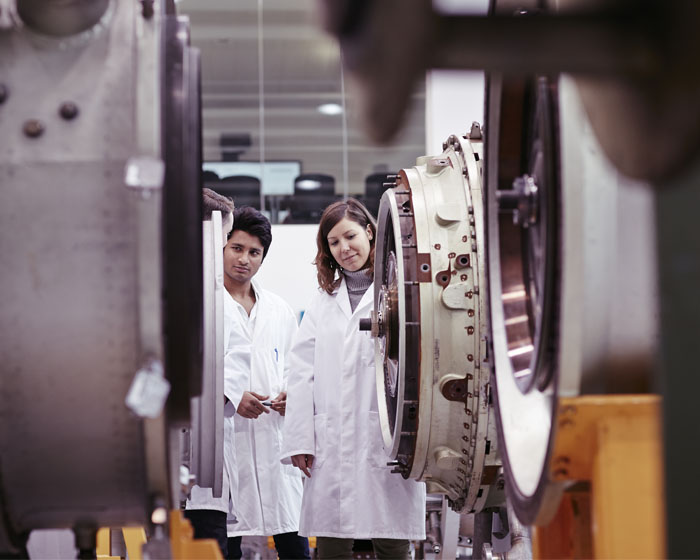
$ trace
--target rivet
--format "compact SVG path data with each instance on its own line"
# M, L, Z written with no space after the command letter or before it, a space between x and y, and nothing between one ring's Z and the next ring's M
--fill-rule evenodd
M36 119L31 119L24 122L23 130L25 135L31 138L36 138L42 135L45 129L45 128L42 122Z
M460 277L461 282L462 281L466 281L467 280L467 276L466 274L462 274Z
M436 250L440 250L441 249L441 245L438 243L437 242L434 246L434 247Z
M59 113L62 118L66 120L71 120L75 118L79 113L79 109L77 105L70 101L62 103L59 109Z
M467 356L467 360L471 362L472 360L473 362L474 358L472 354L468 354Z

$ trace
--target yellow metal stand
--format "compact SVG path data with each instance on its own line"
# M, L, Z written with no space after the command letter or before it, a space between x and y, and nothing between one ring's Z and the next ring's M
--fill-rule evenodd
M213 539L194 539L194 532L189 520L185 519L180 510L173 510L170 514L170 542L172 553L172 560L224 560L217 542ZM147 541L145 530L141 527L124 527L122 531L126 546L126 550L129 560L142 560L142 547ZM121 560L121 556L113 556L111 549L111 528L100 528L97 533L96 557L100 560Z
M275 547L274 539L271 535L267 539L267 543L268 549L274 549ZM315 549L316 547L316 537L308 537L309 544L309 548L311 549Z
M96 548L96 558L103 560L120 560L121 556L112 556L111 551L111 530L108 528L100 528L97 533L96 540L97 541Z
M146 535L143 527L126 527L121 529L126 546L126 551L130 560L142 560L142 547L146 540ZM97 540L96 555L98 559L105 560L120 560L120 556L112 556L111 545L111 532L110 528L100 528L97 533Z
M183 516L181 511L177 510L172 510L170 516L170 535L172 555L173 560L190 560L194 559L203 560L223 560L220 548L215 539L194 539L194 531L189 521Z
M660 408L660 397L655 395L606 395L560 399L555 443L550 466L552 479L559 481L580 481L565 496L553 521L547 527L536 527L533 536L533 557L538 559L581 558L612 559L660 559L665 557L666 545Z

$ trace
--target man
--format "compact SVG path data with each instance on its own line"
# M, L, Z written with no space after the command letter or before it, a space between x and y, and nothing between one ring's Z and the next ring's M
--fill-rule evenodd
M236 493L236 469L233 445L233 417L235 410L230 402L227 402L224 409L224 461L222 494L220 498L213 497L211 488L203 488L197 485L193 486L186 504L185 515L192 525L195 539L216 539L225 559L228 553L226 520L230 509L231 496ZM224 245L233 225L233 201L207 188L203 188L203 221L211 220L212 212L220 210L222 217L222 241ZM229 321L226 312L228 307L224 304L224 347L220 350L225 353L229 350L230 342ZM224 374L225 378L233 373L225 369Z
M302 495L302 479L293 466L279 463L280 442L286 404L286 375L287 355L297 328L297 322L290 306L279 297L261 288L254 279L268 251L272 239L270 222L261 213L249 206L234 210L234 226L224 250L224 285L229 296L227 303L235 307L231 326L231 351L227 353L225 368L235 373L225 379L225 393L236 407L237 412L234 425L234 444L238 473L238 492L233 498L237 523L228 526L229 558L242 558L241 541L243 535L260 536L273 536L280 560L309 558L308 540L297 535Z

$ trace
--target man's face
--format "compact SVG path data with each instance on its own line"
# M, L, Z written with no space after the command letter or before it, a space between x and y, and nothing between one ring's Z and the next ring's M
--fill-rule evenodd
M235 230L224 248L224 273L228 281L237 284L244 284L250 281L257 272L262 262L263 256L263 245L257 237L241 230Z

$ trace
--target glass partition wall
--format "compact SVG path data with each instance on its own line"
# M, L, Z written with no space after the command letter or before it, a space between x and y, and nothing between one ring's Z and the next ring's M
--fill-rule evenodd
M415 158L425 153L425 97L423 84L414 93L413 110L393 145L381 147L372 144L360 127L351 86L343 75L338 44L324 33L318 21L316 0L180 0L177 11L191 19L191 43L200 49L202 58L203 151L203 184L234 199L237 205L250 205L262 210L275 223L317 223L323 209L332 202L348 196L360 198L375 213L387 176L414 163Z

